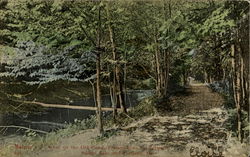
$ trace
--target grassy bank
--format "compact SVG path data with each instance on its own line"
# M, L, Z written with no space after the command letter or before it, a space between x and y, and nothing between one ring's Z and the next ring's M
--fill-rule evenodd
M63 129L51 132L45 135L37 134L36 132L29 130L27 130L25 135L21 137L16 137L11 139L7 139L5 142L1 143L0 147L1 149L0 156L7 157L11 157L16 154L15 153L19 152L20 154L17 156L24 156L24 157L28 154L33 153L39 150L43 150L43 148L53 145L54 145L60 141L61 139L69 137L77 134L84 130L89 129L95 128L96 122L96 116L92 116L89 118L81 121L77 120L76 119L74 123L69 124Z

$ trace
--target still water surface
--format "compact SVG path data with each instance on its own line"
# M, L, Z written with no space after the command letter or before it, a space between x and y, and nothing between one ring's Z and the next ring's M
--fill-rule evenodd
M9 114L0 114L0 126L12 126L10 125L19 126L23 126L28 128L41 130L47 132L62 128L66 125L64 124L72 123L76 120L82 120L87 118L92 115L95 115L95 111L84 110L70 109L51 108L47 108L46 111L34 114L13 114L15 113ZM126 98L126 104L128 108L134 106L139 103L142 99L153 95L154 90L133 90L127 91ZM0 136L4 136L16 134L23 134L26 129L10 128L0 128ZM70 105L87 106L95 106L94 98L87 98L80 101L76 101L71 103ZM102 96L103 106L107 107L111 107L111 103L110 96L106 95L107 96ZM110 113L110 111L103 114L106 115Z

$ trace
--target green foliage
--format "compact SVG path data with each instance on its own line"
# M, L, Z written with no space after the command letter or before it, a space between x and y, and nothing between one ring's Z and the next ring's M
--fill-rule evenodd
M212 13L206 20L199 30L202 34L203 35L212 35L217 33L221 33L220 34L227 32L225 31L231 28L231 27L235 26L235 24L234 20L228 18L230 11L223 8L223 7L224 6L220 7L214 11Z
M94 139L96 143L97 142L104 142L105 140L110 138L111 137L116 135L117 133L117 131L115 130L108 130L106 131L105 131L103 135L98 136Z
M196 42L196 53L191 68L194 72L197 78L201 79L205 77L200 75L206 73L208 78L212 78L218 81L223 78L223 70L224 68L224 73L228 73L229 70L230 58L228 58L230 50L230 45L232 41L235 36L233 34L236 23L234 17L233 19L231 15L233 11L231 7L227 6L227 3L223 2L216 2L216 3L204 5L201 8L203 9L193 9L196 10L201 10L201 14L196 16L192 12L188 13L188 17L189 21L192 21L193 29L191 30L196 30L196 32L193 32L195 38L193 38ZM199 21L194 17L197 17L201 20ZM207 79L202 81L208 81Z
M237 136L237 130L238 132L237 123L237 110L235 109L232 109L228 110L228 112L229 116L226 122L226 126L231 132L232 130L233 136ZM247 140L248 139L250 135L249 136L249 132L250 124L249 126L248 116L247 112L243 111L242 112L241 117L242 115L241 123L242 121L243 136L244 136L243 138Z
M209 52L208 59L213 61L216 57L210 52L213 46L214 35L221 34L217 37L222 38L227 31L233 27L235 22L230 18L231 12L230 8L226 8L223 2L216 2L212 4L204 2L194 3L180 1L176 2L139 2L135 1L127 2L117 1L97 3L88 1L80 2L69 2L65 0L46 1L35 1L20 0L16 1L10 1L7 3L3 3L0 12L4 24L0 30L0 36L6 39L4 45L13 47L19 42L33 41L39 45L44 45L50 50L46 53L55 54L66 48L75 47L72 51L72 56L81 56L81 53L93 50L95 46L96 32L98 25L98 5L101 5L101 29L102 39L101 43L105 50L104 58L109 58L111 55L111 47L109 37L108 24L110 24L114 32L114 38L120 59L132 63L137 62L145 65L150 63L153 66L149 73L154 77L154 65L152 61L156 49L160 48L160 51L169 51L172 63L176 62L175 59L183 53L187 53L192 49L196 49L204 42L211 42L203 50ZM201 63L195 62L194 68L203 68L207 62L201 61ZM172 69L170 73L175 73L183 68L187 70L189 66L184 66ZM108 7L110 14L109 17L106 12ZM209 65L212 67L209 71L213 71L215 66ZM105 65L103 71L108 69ZM205 59L201 57L199 60ZM172 9L170 11L169 5ZM102 64L109 64L105 62ZM155 42L156 37L157 43Z
M26 130L25 133L26 134L22 137L25 137L26 142L27 141L31 141L38 136L37 133L31 130Z
M156 114L157 114L157 112L155 106L155 97L150 97L142 100L139 104L134 107L132 107L130 111L126 114L122 113L119 113L116 118L116 122L114 123L112 119L112 115L108 116L105 121L106 121L106 123L105 125L109 127L115 124L116 125L121 126L125 126L132 122L133 122L147 116L152 116Z

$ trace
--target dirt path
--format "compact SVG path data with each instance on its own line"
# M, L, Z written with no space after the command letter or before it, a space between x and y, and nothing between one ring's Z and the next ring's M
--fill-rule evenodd
M111 134L114 133L116 134L101 142L97 140L96 133L94 130L89 131L61 141L59 145L66 145L69 147L75 146L75 149L48 150L42 153L36 155L40 157L59 157L102 156L145 156L152 157L156 156L163 157L179 156L186 157L212 157L246 157L246 153L247 149L243 149L235 146L236 145L241 146L237 143L229 143L231 140L231 134L225 128L225 122L228 117L227 112L222 108L223 98L218 94L213 92L207 87L203 85L193 85L183 92L171 97L170 100L174 111L169 112L164 115L148 117L133 123L128 126L121 129L114 128L107 131Z
M205 85L203 84L192 84L191 86L187 87L182 91L176 93L172 96L170 98L170 105L171 103L172 112L167 112L168 108L164 108L165 106L169 107L166 105L162 106L160 110L164 111L160 114L165 115L181 116L191 114L201 111L213 108L222 107L224 100L222 96L215 92L211 92L213 91Z

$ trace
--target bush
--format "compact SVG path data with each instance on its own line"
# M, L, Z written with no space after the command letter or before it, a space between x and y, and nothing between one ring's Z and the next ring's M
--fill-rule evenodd
M233 136L237 136L237 110L235 109L231 109L227 111L229 116L226 122L226 128L230 130L231 131ZM250 123L248 121L248 116L247 112L243 111L242 112L242 116L243 122L242 126L243 132L243 137L246 141L247 140L250 138L249 130L250 132Z
M116 118L116 122L114 124L112 115L107 116L106 120L105 121L105 125L109 127L115 124L119 125L120 126L125 126L134 121L142 118L146 116L152 116L156 114L157 112L155 106L155 97L152 96L144 99L137 105L129 110L127 114L121 113L118 114Z

